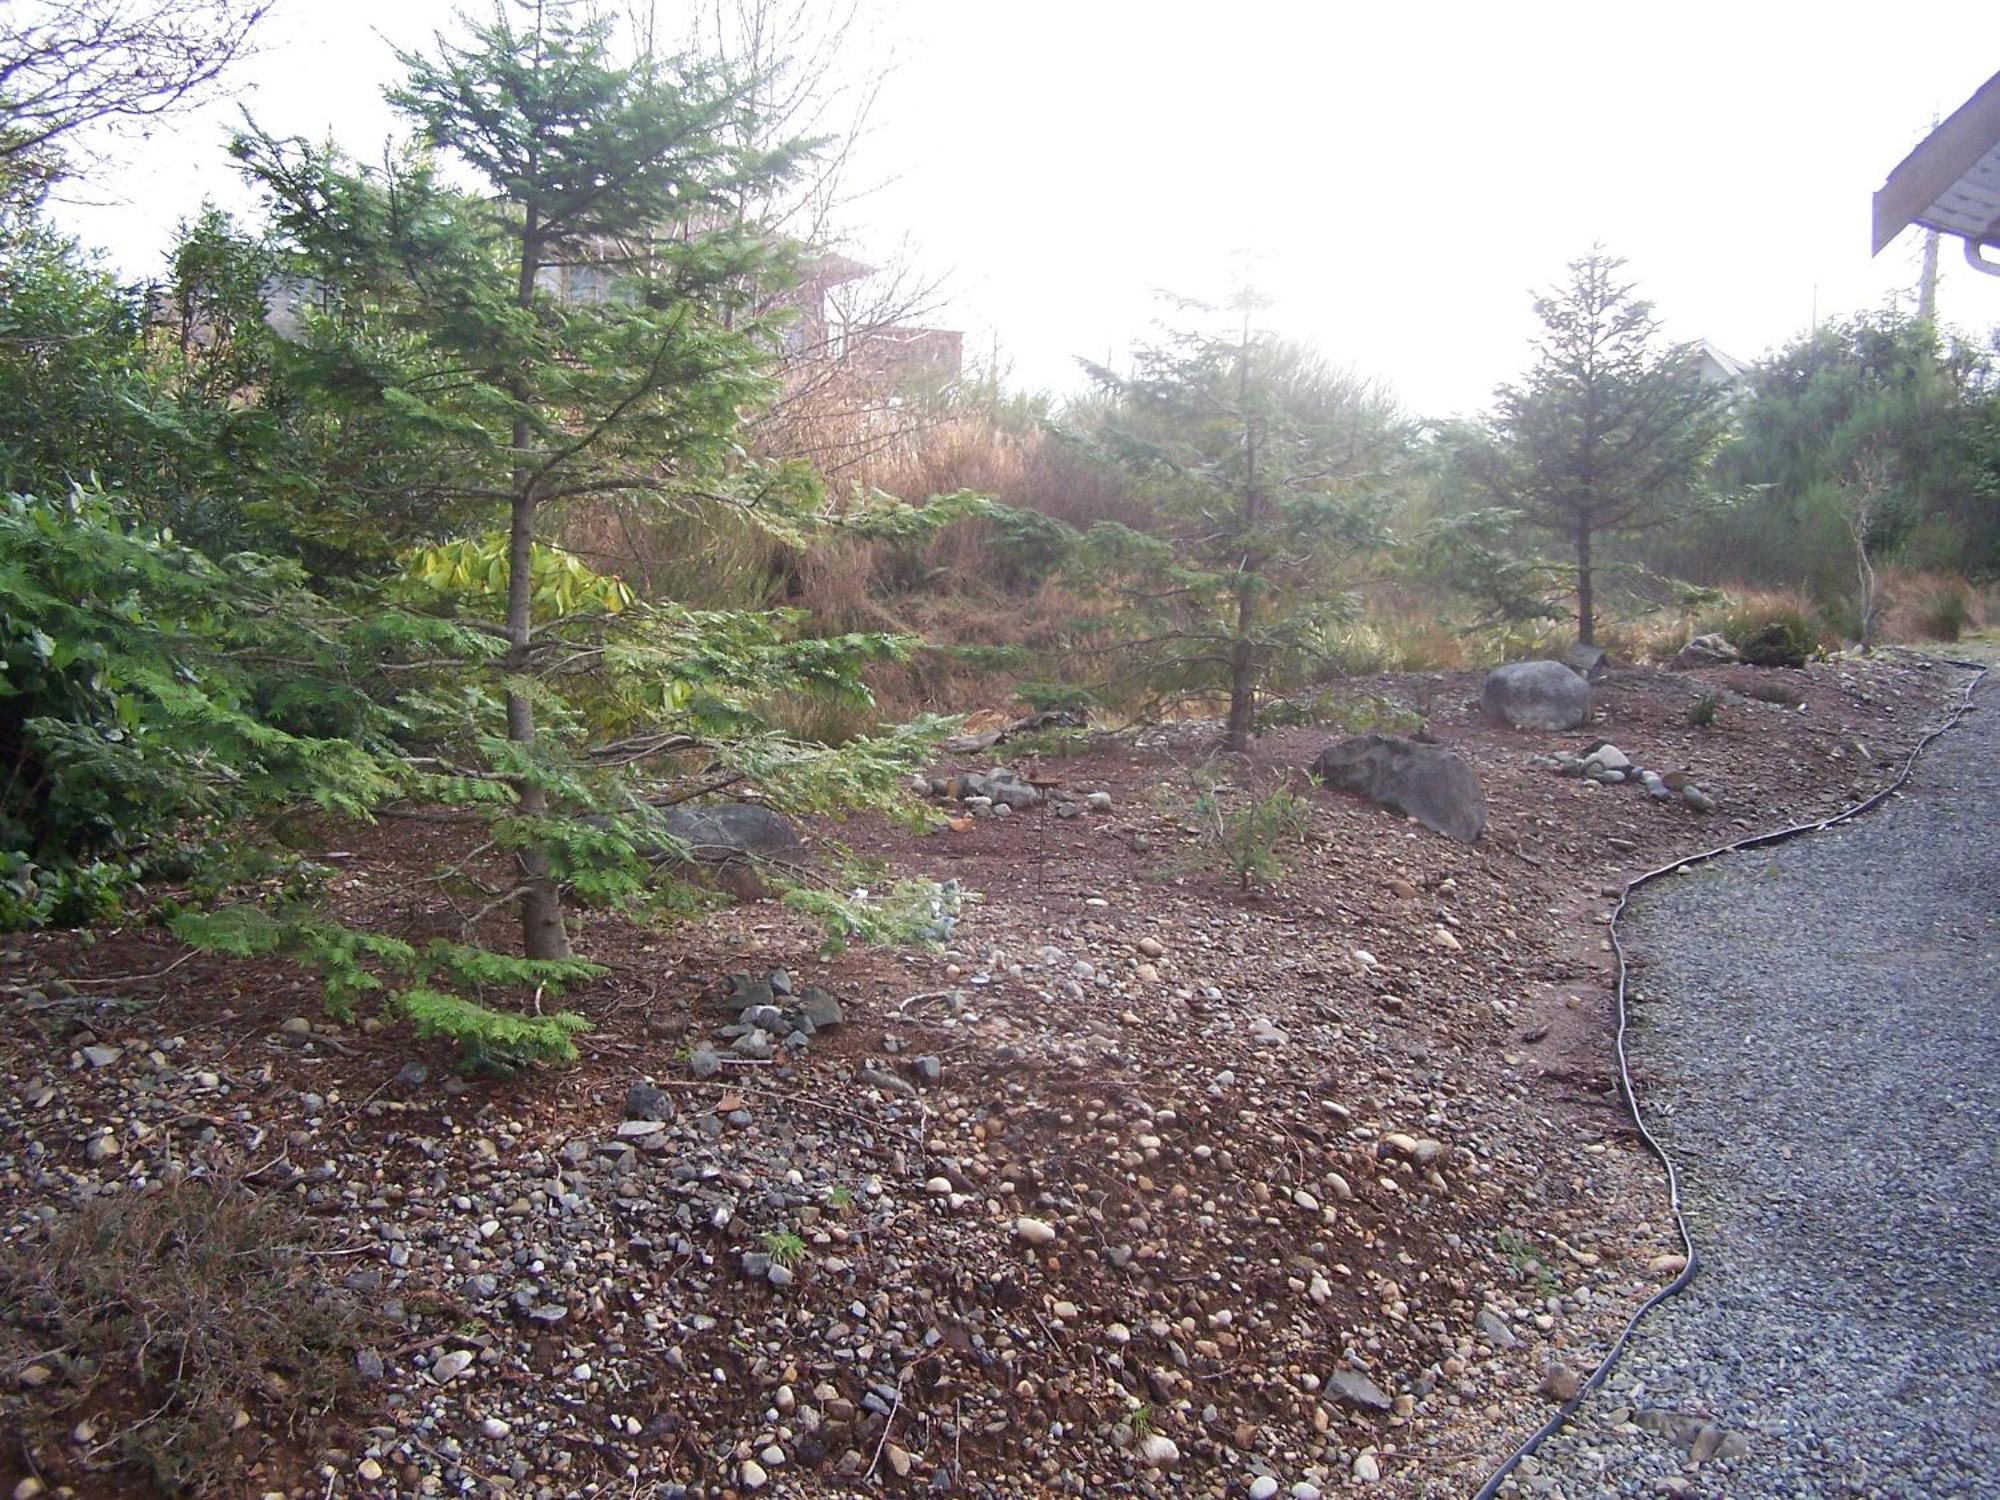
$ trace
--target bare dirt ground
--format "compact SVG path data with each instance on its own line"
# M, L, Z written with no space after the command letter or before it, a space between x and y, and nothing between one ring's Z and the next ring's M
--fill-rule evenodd
M1278 887L1242 892L1190 829L1200 725L1019 766L1047 783L1111 794L1111 809L1064 821L1046 809L921 835L872 821L818 833L976 892L945 951L816 953L816 937L768 901L666 934L591 916L579 946L613 971L571 1001L598 1023L576 1068L470 1082L404 1033L325 1021L314 981L282 967L186 955L158 928L16 938L0 954L0 1232L27 1257L82 1204L206 1174L232 1174L295 1205L334 1237L324 1276L376 1316L356 1332L359 1382L315 1429L273 1430L253 1395L226 1450L203 1455L212 1493L230 1495L1255 1494L1465 1495L1542 1414L1549 1367L1587 1371L1631 1308L1674 1270L1662 1189L1611 1091L1604 891L1669 857L1839 807L1879 785L1952 693L1952 673L1894 656L1787 671L1616 672L1599 685L1597 722L1572 734L1517 734L1479 720L1476 673L1366 679L1351 689L1415 708L1478 768L1491 808L1483 842L1466 848L1356 799L1313 790L1310 839ZM28 1326L2 1345L0 1481L95 1497L143 1492L112 1436L173 1396L155 1380L113 1379ZM433 828L405 825L347 833L336 900L410 936L456 929L459 917L429 872L458 851ZM717 1043L724 976L778 968L838 996L846 1019L802 1052L692 1077L690 1051ZM1655 769L1687 768L1718 803L1714 814L1548 773L1529 758L1606 739ZM1294 778L1334 734L1301 728L1267 736L1246 760L1214 763L1238 789ZM625 1122L631 1085L653 1078L666 1099L656 1126ZM1711 693L1715 725L1690 728L1688 706ZM1004 744L957 769L1008 763Z

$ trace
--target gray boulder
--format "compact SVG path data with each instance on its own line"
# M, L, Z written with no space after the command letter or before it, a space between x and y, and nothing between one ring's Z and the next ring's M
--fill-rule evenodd
M996 768L985 774L970 773L960 778L960 795L965 798L984 797L997 806L1004 806L1013 811L1021 811L1039 805L1043 799L1041 791L1009 769Z
M1604 648L1593 644L1579 643L1570 647L1562 656L1562 664L1589 682L1595 682L1604 675L1611 665L1609 654Z
M800 863L804 858L804 845L793 823L768 807L746 803L721 803L705 805L682 804L663 809L658 820L664 831L688 846L699 861L721 864L747 857L783 863Z
M1591 688L1582 677L1559 661L1538 660L1505 664L1488 674L1481 693L1481 706L1488 715L1518 729L1567 730L1587 722L1591 707Z
M748 803L680 804L656 810L649 817L664 837L659 843L635 840L635 853L655 865L681 865L684 875L689 864L726 890L745 898L763 893L757 870L762 865L803 865L807 859L804 845L793 823L768 807ZM593 813L578 820L596 827L608 827L609 820Z
M1353 793L1416 819L1431 829L1461 842L1476 842L1486 825L1487 812L1482 790L1468 762L1450 750L1392 735L1368 732L1327 747L1313 764L1312 773L1325 785Z

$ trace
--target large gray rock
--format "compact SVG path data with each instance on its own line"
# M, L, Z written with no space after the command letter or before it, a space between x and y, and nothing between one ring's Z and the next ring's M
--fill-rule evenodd
M1392 735L1369 732L1331 745L1315 761L1311 772L1326 785L1354 793L1419 820L1430 829L1462 842L1475 842L1485 828L1487 813L1482 790L1468 762L1450 750Z
M769 861L798 864L804 857L804 846L793 823L768 807L746 803L721 803L705 805L682 804L661 810L658 820L664 831L689 846L697 859L709 863L723 863L748 857Z
M959 795L963 798L984 797L997 806L1004 806L1013 811L1021 811L1039 805L1043 799L1042 791L1006 768L995 768L986 774L969 773L959 778Z
M1587 722L1591 707L1591 690L1586 680L1559 661L1540 660L1505 664L1487 675L1480 698L1485 713L1517 729L1567 730Z
M1603 647L1592 644L1579 643L1570 647L1563 655L1562 663L1588 682L1595 682L1610 669L1611 661L1609 654Z
M690 861L697 871L732 893L747 897L763 894L757 870L764 865L803 865L806 859L805 847L793 823L768 807L747 803L679 804L652 812L651 821L663 835L679 842L634 840L635 853L656 865L679 865L685 874ZM599 827L609 826L606 818L591 813L578 820Z

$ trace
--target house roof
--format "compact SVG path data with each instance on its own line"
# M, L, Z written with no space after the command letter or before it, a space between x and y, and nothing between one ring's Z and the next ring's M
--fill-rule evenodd
M1873 198L1873 253L1879 253L1906 227L1915 224L1965 239L1970 256L1982 245L2000 247L2000 74L1995 75L1896 166Z
M1750 369L1748 364L1726 353L1705 338L1697 342L1697 353L1705 363L1704 369L1713 372L1712 377L1719 383L1736 384L1747 379Z

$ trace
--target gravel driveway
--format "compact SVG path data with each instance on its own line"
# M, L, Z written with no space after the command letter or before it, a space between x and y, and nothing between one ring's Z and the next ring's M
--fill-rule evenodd
M1521 1471L1519 1493L1562 1495L2000 1497L2000 802L2000 679L1988 678L1964 722L1927 751L1905 793L1856 822L1666 882L1635 902L1626 937L1638 961L1632 1056L1642 1107L1682 1169L1702 1274L1643 1325L1605 1388Z

